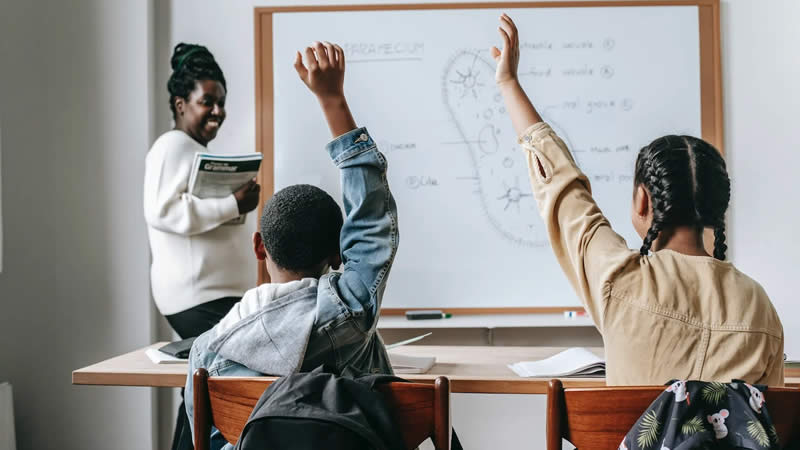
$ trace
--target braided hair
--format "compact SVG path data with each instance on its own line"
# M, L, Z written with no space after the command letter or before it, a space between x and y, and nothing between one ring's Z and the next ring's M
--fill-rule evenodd
M167 84L167 88L170 95L170 108L173 114L173 120L176 116L175 100L178 96L187 100L190 93L194 90L197 81L210 80L220 82L227 92L226 81L220 67L206 47L193 44L180 43L175 46L171 60L172 73Z
M689 136L668 135L657 139L640 150L635 167L634 186L643 185L650 194L653 216L652 223L644 239L640 251L641 255L647 255L653 243L662 231L678 226L693 226L699 229L714 228L714 258L724 261L727 248L725 241L725 226L724 217L730 201L730 183L725 162L716 148L701 139Z

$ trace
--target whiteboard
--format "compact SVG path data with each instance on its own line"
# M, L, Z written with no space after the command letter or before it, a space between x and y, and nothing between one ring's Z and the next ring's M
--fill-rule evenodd
M322 38L342 45L347 58L345 90L358 125L366 126L389 162L388 179L399 210L400 246L387 286L383 308L513 308L580 305L553 255L530 188L525 159L494 81L494 63L489 54L490 45L501 45L497 18L504 10L519 24L521 44L520 80L542 115L563 138L590 179L595 197L604 213L633 249L642 243L630 224L633 166L638 149L660 135L675 133L701 136L701 81L698 6L592 7L557 8L334 11L275 12L272 16L271 48L274 125L274 190L296 183L311 183L341 198L339 175L323 148L331 138L315 99L299 80L292 66L295 52Z

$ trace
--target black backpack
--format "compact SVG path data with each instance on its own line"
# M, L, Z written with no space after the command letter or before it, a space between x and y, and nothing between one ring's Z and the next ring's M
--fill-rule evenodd
M339 376L325 367L320 367L310 372L294 374L280 378L269 386L261 396L243 429L235 449L240 450L326 449L369 450L405 450L401 431L395 423L382 395L374 389L376 385L390 382L407 381L390 375L355 375L348 372Z

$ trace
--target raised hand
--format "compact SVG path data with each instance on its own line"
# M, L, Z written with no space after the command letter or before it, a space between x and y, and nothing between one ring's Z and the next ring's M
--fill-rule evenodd
M294 66L300 78L309 89L322 101L332 99L340 99L344 97L344 87L345 59L343 50L338 45L327 42L316 41L304 50L305 64L299 50L296 54Z
M504 42L502 51L493 46L491 49L491 53L497 64L496 73L496 83L501 84L516 80L520 56L518 31L513 21L507 14L503 13L500 18L500 26L498 30Z
M348 106L344 93L345 56L341 47L335 44L317 41L304 50L305 64L299 51L296 54L294 66L301 80L318 99L332 134L335 137L357 128Z

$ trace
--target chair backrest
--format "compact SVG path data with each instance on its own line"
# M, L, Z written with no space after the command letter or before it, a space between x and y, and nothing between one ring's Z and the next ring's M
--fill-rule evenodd
M551 380L548 387L547 410L547 450L562 450L562 437L580 450L607 449L616 448L648 407L664 390L665 386L635 386L564 389L560 380ZM785 445L800 437L800 389L771 387L765 393L766 403L781 443Z
M201 368L195 371L193 380L194 390L194 426L195 446L196 450L208 450L210 445L210 433L212 423L230 443L236 443L256 403L266 389L275 380L271 378L233 377L209 377L207 371ZM396 382L379 386L379 391L383 393L403 434L405 443L409 449L414 449L426 439L431 438L437 450L450 450L451 427L449 398L450 394L449 380L445 377L437 377L433 384Z

